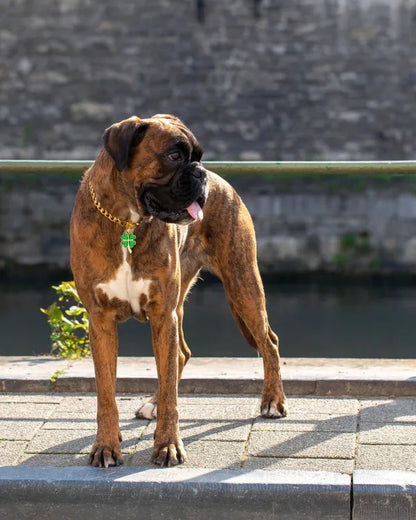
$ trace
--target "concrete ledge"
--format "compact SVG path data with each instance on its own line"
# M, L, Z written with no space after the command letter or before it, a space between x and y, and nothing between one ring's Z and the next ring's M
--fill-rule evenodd
M392 397L407 397L416 396L416 360L368 359L290 358L283 358L282 363L282 374L286 395L311 396ZM95 385L93 364L91 359L70 361L49 357L0 357L0 392L44 392L49 390L59 392L95 392ZM263 372L262 360L258 358L192 358L186 367L180 385L180 392L190 394L259 394L262 388ZM152 393L157 387L157 378L154 359L150 357L121 357L118 361L118 374L117 389L119 393Z
M2 467L0 473L0 517L11 519L54 519L60 516L67 519L87 518L100 520L104 517L150 520L164 518L186 520L236 519L242 520L254 518L288 520L330 518L334 520L350 520L350 477L342 474L319 472L281 471L211 470L181 468L155 469L111 468L107 470L73 467L69 468L21 467Z
M53 385L54 375L57 376L70 368L73 362L67 360L50 356L0 356L0 391L5 392L46 392L53 389Z
M353 497L354 502L353 511L353 520L369 520L412 519L416 518L416 473L401 471L378 471L356 470L353 475Z
M288 520L320 520L324 518L352 520L410 519L416 517L416 472L355 470L352 480L348 475L339 473L298 471L224 470L189 468L142 469L123 467L104 470L88 467L51 467L7 466L0 468L0 517L12 520L20 518L53 520L58 516L68 519L88 518L93 520L105 517L145 520L168 518L173 520L250 519L254 518Z

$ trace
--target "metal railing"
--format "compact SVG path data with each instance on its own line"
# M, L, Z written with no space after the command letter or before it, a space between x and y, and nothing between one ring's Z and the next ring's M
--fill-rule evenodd
M280 162L270 161L253 162L249 161L203 161L204 166L221 175L248 175L265 174L272 175L291 174L332 175L336 174L363 175L390 174L402 174L411 175L416 174L416 160L414 161L284 161ZM74 176L82 174L94 161L85 160L0 160L0 174L49 174Z

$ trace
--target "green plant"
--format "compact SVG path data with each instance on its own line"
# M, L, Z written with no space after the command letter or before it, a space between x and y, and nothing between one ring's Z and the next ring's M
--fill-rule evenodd
M55 390L57 383L58 379L65 371L65 369L59 369L53 373L50 379L50 390Z
M332 259L335 266L340 270L346 271L356 269L368 269L378 271L382 268L382 262L371 242L371 236L369 232L364 230L359 232L348 232L340 236L339 241L339 249Z
M343 269L347 267L349 260L349 258L344 254L340 253L336 253L333 258L333 261L336 266L340 269Z
M89 319L88 314L81 302L73 281L68 282L63 282L57 286L53 286L58 296L58 302L52 303L48 309L39 309L48 316L48 322L51 328L52 352L57 354L62 357L72 359L82 358L90 354L89 337Z
M363 231L356 233L346 233L340 237L340 242L341 250L353 252L357 254L365 254L371 252L372 248L371 244L370 235L367 231Z

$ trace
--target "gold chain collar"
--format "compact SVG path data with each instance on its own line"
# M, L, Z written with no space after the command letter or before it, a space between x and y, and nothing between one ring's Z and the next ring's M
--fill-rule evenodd
M112 222L117 224L125 228L124 232L121 236L121 245L127 249L130 254L132 253L132 249L136 244L136 236L132 233L138 224L134 222L122 220L119 218L114 216L102 207L98 199L94 189L90 181L88 185L91 197L94 204L97 210L105 217Z

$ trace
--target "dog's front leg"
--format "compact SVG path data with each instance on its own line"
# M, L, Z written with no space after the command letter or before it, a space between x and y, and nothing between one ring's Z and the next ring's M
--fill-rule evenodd
M186 461L186 454L179 433L177 397L178 391L178 346L179 342L178 321L176 312L166 308L161 309L150 318L152 330L153 346L157 367L159 384L157 416L157 421L152 461L156 464L162 466L173 466Z
M118 344L116 322L114 315L110 312L90 313L90 341L94 364L97 394L97 419L98 427L96 439L90 454L90 464L99 467L117 466L123 463L120 444L121 438L118 412L115 399L116 387L116 371Z

